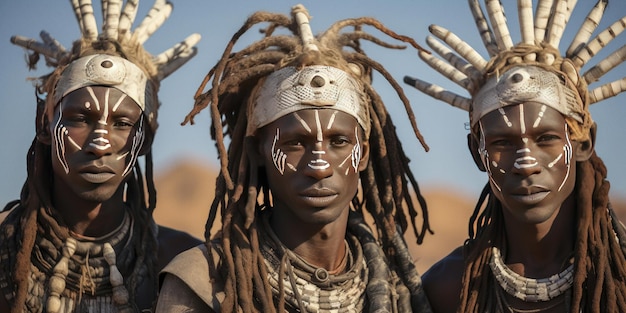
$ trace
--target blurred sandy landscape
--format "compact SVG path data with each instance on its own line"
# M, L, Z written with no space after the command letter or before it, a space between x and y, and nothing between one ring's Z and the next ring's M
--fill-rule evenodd
M204 238L204 230L210 204L213 197L213 187L217 171L207 167L198 162L187 160L161 170L159 175L155 178L156 182L158 204L154 216L158 223L187 232L200 238ZM467 223L479 195L467 195L457 192L451 192L442 187L420 186L428 205L430 224L435 233L426 237L422 245L417 245L411 231L407 231L407 240L419 272L422 273L434 263L462 243L466 239L468 231ZM626 199L611 199L616 210L622 221L626 221Z

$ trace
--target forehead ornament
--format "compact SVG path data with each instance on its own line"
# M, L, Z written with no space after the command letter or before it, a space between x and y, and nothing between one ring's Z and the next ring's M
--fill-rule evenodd
M536 66L521 66L512 68L499 77L491 77L475 96L472 102L471 125L473 126L486 114L505 106L528 102L538 102L554 109L564 115L572 118L582 123L583 107L582 101L575 90L568 86L565 76L561 78L554 73Z
M369 112L365 103L365 97L361 84L348 73L340 69L329 66L314 65L298 70L294 67L286 67L269 75L260 89L257 100L249 110L249 124L248 134L252 134L258 129L284 116L297 111L315 108L331 108L348 114L354 117L368 135L370 128Z
M137 103L147 116L151 115L155 109L154 104L146 102L146 95L152 94L152 88L144 71L133 63L123 58L115 56L99 54L82 57L76 60L67 66L62 73L56 87L54 102L58 104L61 99L70 93L83 87L98 85L112 87L117 89L124 93Z

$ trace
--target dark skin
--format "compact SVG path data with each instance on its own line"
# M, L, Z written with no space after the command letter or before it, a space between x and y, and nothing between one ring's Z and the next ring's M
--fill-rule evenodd
M488 172L492 194L502 203L504 223L508 249L503 257L506 265L515 272L528 278L544 278L560 272L573 253L575 238L576 214L575 193L576 162L587 160L593 152L593 140L581 142L570 140L564 117L558 111L538 103L529 102L505 107L503 113L494 111L487 114L479 121L484 136L468 134L468 146L479 169ZM434 265L423 276L424 287L434 312L456 312L459 305L465 262L461 246ZM522 301L506 294L507 300L513 308L530 310L545 308L561 301L562 297L546 302L531 303ZM545 312L563 312L565 304L561 303ZM509 127L505 121L504 116L513 124ZM571 159L567 160L567 151L571 151ZM539 112L543 112L538 124Z
M143 114L139 106L130 98L117 89L103 86L92 86L79 89L65 96L56 108L53 115L48 117L44 131L39 133L37 139L51 148L53 173L52 184L52 206L59 212L70 231L80 236L97 237L110 233L121 223L127 208L124 199L124 184L138 156L149 150L149 142L146 138L147 125L143 120ZM164 227L159 227L158 238L159 245L157 270L161 269L177 254L201 243L201 241L185 233ZM154 280L144 279L137 296L136 302L138 307L144 309L151 307L156 293ZM9 312L8 305L5 298L0 296L0 312Z
M360 170L364 169L367 164L369 151L367 142L362 138L360 126L351 115L331 109L310 109L297 112L298 116L302 119L302 123L292 114L283 117L263 128L260 137L262 158L275 199L272 211L271 226L283 244L312 264L330 271L335 270L345 254L345 237L350 203L357 190ZM291 164L295 169L287 166L282 174L273 162L272 153L283 152L287 164ZM350 155L356 144L360 144L362 153L357 168L351 168ZM322 165L317 165L317 160L323 160ZM274 140L278 130L279 138ZM316 125L317 118L321 124ZM309 128L303 126L304 122Z
M356 193L359 181L359 172L367 167L369 156L369 143L364 139L363 132L355 118L348 114L332 109L307 109L286 115L257 131L259 162L265 169L274 201L270 225L283 244L314 266L322 267L330 271L337 269L346 253L344 243L346 232L350 202ZM188 286L175 276L167 274L164 279L162 289L188 291L184 301L199 312L214 312Z

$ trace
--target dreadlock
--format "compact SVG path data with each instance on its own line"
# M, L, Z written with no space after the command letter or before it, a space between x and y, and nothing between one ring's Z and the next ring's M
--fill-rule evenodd
M609 183L606 179L607 171L603 161L594 153L589 160L577 163L577 179L575 188L577 207L577 228L574 256L575 272L569 312L617 312L626 305L626 250L624 244L626 237L623 226L617 218L609 202ZM465 245L466 261L461 298L461 305L458 312L492 312L495 308L496 288L501 288L493 283L493 275L488 265L492 253L491 246L503 247L505 238L501 203L494 197L487 183L469 222L469 237Z
M316 37L320 51L308 51L298 37L298 26L295 20L285 15L257 11L249 17L228 43L221 58L205 77L196 94L194 107L182 123L194 123L194 116L209 106L212 120L211 133L219 152L221 170L216 182L216 194L210 209L205 231L207 250L213 249L211 232L219 212L221 216L221 242L224 260L221 270L225 283L225 299L221 305L224 312L281 312L285 301L280 296L274 304L267 270L260 251L257 212L271 206L271 191L252 148L254 137L246 135L248 106L255 101L258 88L271 73L286 66L300 68L310 65L328 65L354 73L357 66L367 97L372 129L370 136L370 166L362 172L360 190L352 201L351 210L363 214L366 210L371 216L384 250L391 263L390 267L399 268L402 279L410 280L417 275L404 241L397 238L398 230L403 234L408 227L409 219L419 244L430 229L426 205L395 131L395 127L382 100L371 85L371 71L376 70L391 84L404 104L416 136L424 148L428 149L416 125L413 113L402 89L384 67L364 54L360 46L360 40L366 40L388 48L400 49L405 47L388 44L361 30L362 26L371 26L392 38L408 43L418 49L422 49L413 39L396 34L374 19L369 17L341 20ZM234 46L242 35L259 23L268 23L262 39L237 52L232 52ZM274 35L274 30L285 28L292 35ZM422 227L417 226L417 204L421 209ZM354 27L353 31L340 33L345 27ZM225 147L225 137L231 138L227 151ZM420 282L408 281L405 285L412 286ZM204 91L210 80L210 89Z
M13 249L18 250L16 259L7 267L13 269L12 278L17 287L12 308L13 313L22 312L28 291L28 279L31 268L31 256L38 231L42 231L39 223L43 211L50 215L53 208L51 196L52 184L52 160L51 147L34 138L27 155L27 177L21 192L20 199L8 203L2 211L13 210L6 218L5 224L19 225L18 230L8 226L3 229L1 236L9 238L15 233L15 242L9 243ZM125 188L126 192L124 197L129 208L129 212L136 225L140 225L139 238L133 241L132 248L137 256L131 272L123 273L129 293L130 299L129 303L133 303L146 266L150 279L155 282L155 296L156 298L157 248L158 244L152 220L152 214L156 205L156 191L153 179L153 170L152 155L149 150L145 155L146 175L142 173L140 165L136 163L129 177L121 188ZM52 100L54 86L65 66L59 63L57 69L43 79L37 90L37 108L36 121L37 135L44 130L47 110L55 106L45 102ZM84 41L77 41L74 45L74 54L61 61L66 65L79 58L97 51L102 52L101 48L107 46L106 53L125 56L119 45L114 45L110 42L100 41L88 44ZM152 140L153 135L148 128L148 143ZM48 92L46 99L39 97L42 92ZM67 233L66 229L59 231Z

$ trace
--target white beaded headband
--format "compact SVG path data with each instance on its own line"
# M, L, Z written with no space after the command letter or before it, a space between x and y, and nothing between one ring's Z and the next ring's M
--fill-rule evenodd
M490 56L489 60L484 59L475 49L445 28L435 25L430 25L429 30L439 41L429 35L426 42L441 58L419 51L419 56L431 67L453 82L469 91L471 98L459 95L434 84L408 76L403 81L428 95L470 112L470 125L475 125L481 116L499 107L526 101L537 101L550 106L562 113L579 121L586 118L585 124L591 123L587 106L616 95L626 90L626 77L587 91L588 85L599 80L602 76L626 60L626 44L580 75L581 68L605 46L624 30L626 23L626 15L591 39L601 19L608 1L600 0L589 13L564 55L560 56L558 49L562 34L575 6L576 0L539 0L534 17L532 0L517 0L522 42L514 45L500 0L485 0L489 23L478 0L469 0L470 8L483 42ZM540 76L553 83L533 86L531 79ZM496 62L507 62L500 72ZM515 93L515 89L527 91L534 88L534 93L522 92Z
M309 65L300 69L290 66L279 69L268 76L260 87L258 95L248 108L248 124L247 135L252 134L258 129L286 115L300 110L316 108L331 108L348 114L354 117L363 129L367 139L371 128L369 113L363 86L348 72L335 67L322 65ZM303 5L297 5L292 8L292 13L297 21L304 52L311 51L319 51L318 43L313 34L310 26L308 13Z
M54 98L48 101L49 110L57 105L62 97L75 90L85 86L100 85L116 88L125 93L139 105L147 118L153 132L157 129L157 117L158 101L156 95L160 81L175 71L195 55L197 50L194 46L200 41L200 34L192 34L181 42L149 60L154 72L122 57L107 55L104 50L100 55L96 50L71 61L62 72L57 83L54 87ZM140 0L129 0L122 8L123 0L102 0L103 26L99 34L91 0L70 0L77 19L83 41L92 42L104 40L123 44L141 46L162 25L172 12L172 4L164 0L157 0L142 22L131 32L131 28L136 16ZM67 49L45 31L40 32L41 41L14 35L10 42L44 56L48 66L65 66L68 58L72 57L72 51ZM124 51L129 55L135 51Z

